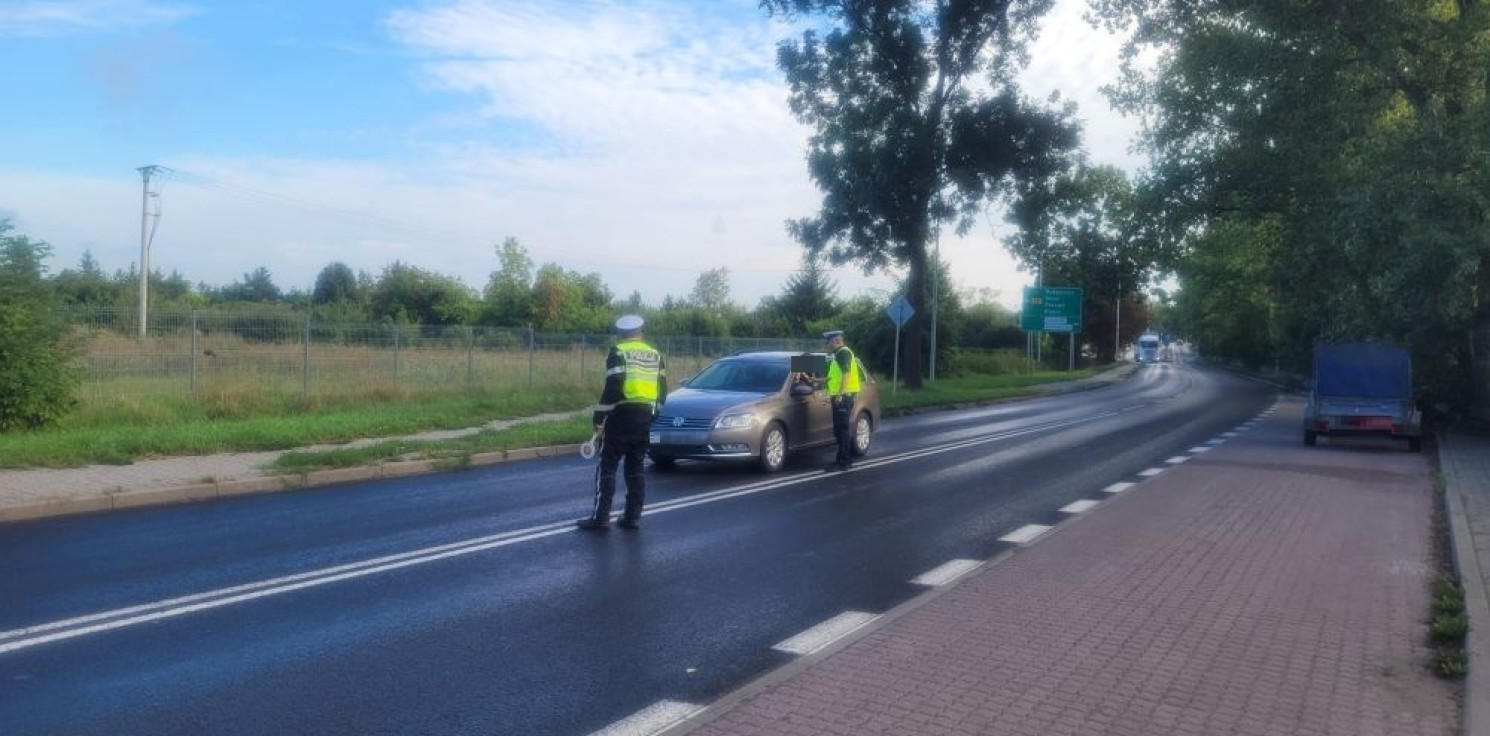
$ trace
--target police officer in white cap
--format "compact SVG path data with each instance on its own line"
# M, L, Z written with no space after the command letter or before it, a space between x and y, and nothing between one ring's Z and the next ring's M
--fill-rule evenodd
M577 521L579 528L589 530L603 530L609 528L611 508L616 487L616 470L624 457L624 474L627 491L624 510L618 525L626 529L637 529L644 506L645 488L644 463L649 444L650 425L657 410L666 399L667 389L665 364L661 353L643 340L643 319L636 315L625 315L614 324L622 339L609 351L606 363L606 381L593 417L597 431L603 431L603 444L596 470L593 508L590 515Z
M853 412L861 384L857 360L852 350L845 345L842 330L833 330L822 333L830 355L825 387L831 401L834 437L837 450L835 461L826 467L827 471L845 471L851 468L853 433L852 420Z

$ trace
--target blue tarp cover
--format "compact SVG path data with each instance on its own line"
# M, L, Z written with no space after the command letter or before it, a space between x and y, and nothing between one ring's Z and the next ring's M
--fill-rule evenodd
M1327 397L1389 398L1407 398L1411 396L1411 358L1403 348L1383 343L1317 345L1314 353L1315 395Z

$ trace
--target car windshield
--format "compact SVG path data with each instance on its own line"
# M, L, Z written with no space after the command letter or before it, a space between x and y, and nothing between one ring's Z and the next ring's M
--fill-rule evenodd
M762 393L776 392L782 388L789 372L786 364L775 364L752 361L727 360L713 363L689 382L688 387L693 389L735 391Z

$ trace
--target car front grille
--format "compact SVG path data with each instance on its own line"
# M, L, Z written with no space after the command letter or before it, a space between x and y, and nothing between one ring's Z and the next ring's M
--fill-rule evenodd
M668 430L687 429L710 429L713 424L713 418L683 418L681 423L676 423L679 418L665 415L660 415L653 420L652 427L656 429Z

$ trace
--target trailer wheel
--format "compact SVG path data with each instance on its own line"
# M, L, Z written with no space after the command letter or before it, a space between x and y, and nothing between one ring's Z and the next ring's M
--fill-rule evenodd
M1410 437L1408 440L1408 447L1411 452L1418 453L1422 450L1421 437Z
M1306 429L1303 434L1303 441L1306 446L1315 446L1317 442L1317 433Z

